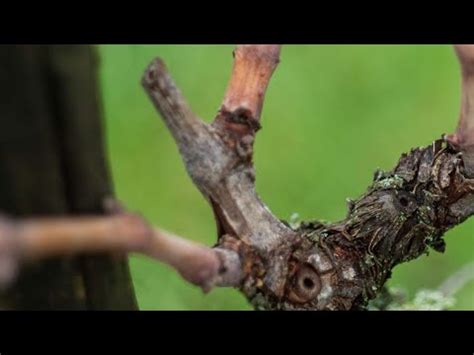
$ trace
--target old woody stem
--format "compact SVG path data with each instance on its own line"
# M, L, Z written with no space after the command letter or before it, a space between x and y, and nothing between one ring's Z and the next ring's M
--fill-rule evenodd
M154 59L145 71L142 81L142 85L175 139L188 172L194 183L212 206L218 226L218 244L224 235L237 239L258 252L263 263L268 265L264 283L266 287L281 296L283 290L283 275L286 271L289 248L281 246L291 243L296 234L274 215L261 200L255 191L255 174L253 166L253 145L256 133L260 127L259 121L266 90L272 74L279 61L280 45L249 45L237 47L234 52L234 66L227 90L220 109L212 124L206 124L193 114L160 59Z

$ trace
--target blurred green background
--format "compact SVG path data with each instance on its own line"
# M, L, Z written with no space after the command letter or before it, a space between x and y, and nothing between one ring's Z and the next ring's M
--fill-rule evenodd
M391 169L402 153L416 146L429 144L444 133L453 131L457 122L460 95L458 65L452 49L448 46L293 46L283 46L280 64L273 77L266 96L262 119L263 128L256 139L255 154L258 192L274 213L285 220L296 212L304 219L338 220L345 216L347 197L356 197L366 190L376 168ZM101 82L106 116L108 149L117 196L132 210L139 211L156 225L192 239L211 245L215 242L215 227L211 210L187 175L173 140L139 84L144 68L156 56L163 58L174 78L196 113L208 122L214 117L220 105L232 66L232 46L179 45L134 46L114 45L99 47L101 58ZM234 289L216 289L206 296L197 288L186 283L170 268L143 257L132 256L131 266L139 304L142 309L250 309L245 299ZM419 289L436 287L465 264L474 260L474 218L446 234L447 250L443 255L431 250L430 255L397 267L389 284L407 289L411 297ZM470 282L457 294L455 309L474 309L474 283Z

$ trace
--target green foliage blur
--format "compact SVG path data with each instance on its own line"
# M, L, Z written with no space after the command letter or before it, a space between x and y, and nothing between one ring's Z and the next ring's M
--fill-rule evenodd
M435 139L454 130L459 113L460 85L457 61L451 47L445 46L288 46L282 48L281 61L268 89L262 117L262 129L257 136L255 155L258 192L274 213L282 219L288 219L295 212L305 219L339 220L346 214L346 198L354 198L363 193L371 181L376 168L391 169L401 154L413 147L429 144ZM156 55L164 59L172 75L195 112L208 122L214 117L222 99L232 66L232 46L170 45L138 46L113 45L99 47L101 58L101 81L107 129L107 140L111 167L117 196L132 210L138 211L156 225L208 245L215 243L215 227L211 209L188 177L173 140L140 85L140 79L145 67ZM244 298L234 289L218 289L205 296L200 289L185 283L172 269L144 257L132 256L131 267L141 309L251 309ZM429 255L399 266L395 269L389 285L404 288L412 296L420 289L435 289L448 277L464 265L474 260L474 217L446 234L447 250L443 255L431 250ZM474 309L474 283L470 282L457 294L454 309Z

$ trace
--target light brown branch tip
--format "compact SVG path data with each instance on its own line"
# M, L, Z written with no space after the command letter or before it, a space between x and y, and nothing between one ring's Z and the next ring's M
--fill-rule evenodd
M461 74L461 103L460 114L457 128L454 134L449 135L447 138L449 142L457 147L463 152L466 170L469 176L474 177L474 45L455 45L454 47L459 61Z

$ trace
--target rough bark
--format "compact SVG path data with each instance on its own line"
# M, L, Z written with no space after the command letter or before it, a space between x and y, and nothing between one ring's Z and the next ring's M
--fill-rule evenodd
M0 208L3 213L18 217L94 213L102 213L102 199L113 193L107 168L103 143L102 121L97 83L97 58L94 49L88 46L0 46L0 114L2 118L2 129L0 133ZM1 295L1 307L8 309L136 309L136 304L126 259L122 256L104 256L91 257L58 257L26 265L13 285ZM8 268L9 260L6 256L1 263Z
M256 289L245 292L257 306L288 309L298 308L311 309L357 309L365 307L368 301L376 296L396 265L417 258L431 248L442 253L446 247L442 235L448 230L474 214L474 180L467 178L463 161L458 151L440 139L427 147L413 149L410 153L402 155L396 167L390 172L377 171L372 184L364 195L349 204L349 210L345 220L332 224L323 224L316 221L303 223L296 231L300 237L300 242L294 245L288 262L291 266L287 278L287 297L277 299ZM304 286L308 276L307 268L317 271L317 278L312 271L308 274L314 278L316 298L305 297L309 288ZM250 276L253 284L256 277Z
M337 223L303 222L296 228L274 216L255 192L255 174L252 160L255 135L260 128L260 117L266 87L279 60L280 46L269 45L257 46L238 46L234 53L234 67L228 88L218 115L211 124L206 124L194 114L177 88L160 59L154 59L145 72L142 82L151 100L160 113L177 144L190 177L213 209L217 225L218 241L213 248L201 246L150 226L142 219L124 212L113 202L108 209L113 216L16 219L0 220L0 251L4 254L0 261L14 266L15 256L20 260L49 255L110 250L141 253L162 261L175 268L186 280L207 290L213 286L232 286L238 288L257 309L288 309L343 310L365 309L370 300L383 293L383 286L395 266L418 257L430 248L443 253L445 246L444 233L474 214L473 105L472 76L474 72L474 47L457 46L463 81L460 121L455 133L436 140L429 146L414 149L403 155L391 171L377 171L366 193L356 200L349 202L347 217Z
M473 167L465 145L438 139L427 147L414 149L401 157L397 166L390 172L376 172L373 183L365 194L350 204L347 219L333 224L306 221L296 230L274 216L255 193L255 175L252 162L254 137L260 126L259 121L265 90L271 75L279 60L279 46L238 46L234 53L234 70L221 108L212 125L206 124L194 115L170 77L160 59L154 60L145 72L142 83L176 141L190 177L213 208L218 226L218 248L236 251L240 256L244 275L237 286L257 309L317 309L346 310L364 308L370 299L374 298L390 275L395 265L418 257L430 247L438 251L444 251L443 235L445 231L462 222L474 213L474 180L469 178Z

